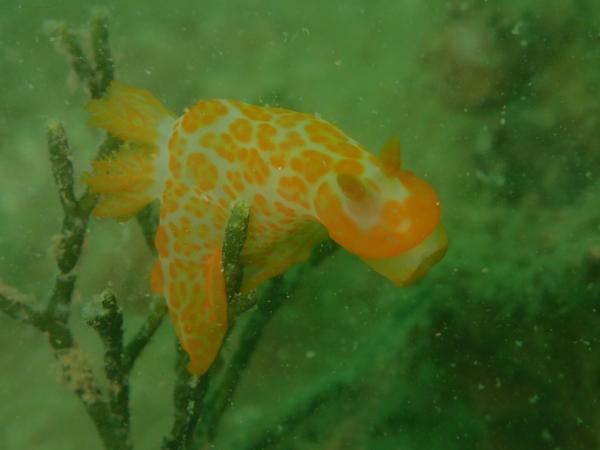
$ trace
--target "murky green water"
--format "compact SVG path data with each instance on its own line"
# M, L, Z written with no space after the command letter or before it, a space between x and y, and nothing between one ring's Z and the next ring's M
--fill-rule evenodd
M88 169L104 134L86 126L89 89L68 61L69 43L80 42L91 67L78 60L79 75L94 72L93 55L103 27L90 37L93 8L78 1L6 1L0 5L0 303L0 318L0 449L56 450L109 448L320 449L590 450L600 447L600 148L600 7L590 0L552 1L330 1L110 2L106 18L117 80L148 89L178 114L201 99L225 98L313 113L333 123L375 154L392 135L401 138L403 164L435 186L450 242L446 257L415 285L399 289L343 249L318 248L323 261L294 268L280 282L262 288L263 306L240 315L212 372L196 384L181 371L177 384L175 335L166 317L130 372L130 425L123 415L123 387L105 367L103 342L85 320L94 316L99 294L109 286L123 311L125 344L132 342L158 300L151 295L148 278L154 259L136 220L121 222L91 218L86 232L78 220L64 225L84 237L79 258L63 259L79 243L61 239L64 212L56 188L46 142L48 121L61 120L69 142L77 198L85 191L80 177ZM164 443L176 416L181 429L190 428L187 446ZM48 317L41 312L48 303L55 305L53 326L39 332ZM58 326L68 317L68 333ZM82 218L84 201L73 215ZM176 384L178 405L172 404Z

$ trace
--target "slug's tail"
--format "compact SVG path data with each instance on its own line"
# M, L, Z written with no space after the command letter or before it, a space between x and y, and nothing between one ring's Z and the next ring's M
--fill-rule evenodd
M121 148L106 159L93 161L94 172L84 175L84 181L92 192L100 194L100 199L94 211L95 215L124 219L135 213L160 195L162 191L158 167L160 163L160 143L163 139L162 135L168 132L174 120L174 115L146 90L131 87L113 80L106 95L103 99L92 100L88 106L90 114L88 124L93 127L105 129L114 136L125 141Z

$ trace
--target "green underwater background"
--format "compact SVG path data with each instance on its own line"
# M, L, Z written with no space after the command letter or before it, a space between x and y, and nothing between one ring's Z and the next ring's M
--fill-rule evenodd
M592 0L429 0L276 1L269 0L105 2L100 13L88 2L3 0L0 6L0 308L0 446L2 450L148 449L587 450L600 449L600 3ZM130 372L130 438L99 438L98 424L112 432L119 424L89 418L95 402L79 389L91 376L67 374L51 329L40 331L27 311L43 309L64 274L57 268L64 215L54 178L57 155L48 153L47 130L50 122L50 150L64 129L69 141L77 197L85 191L79 178L89 167L104 134L86 127L89 86L75 47L80 44L85 55L103 55L94 43L105 42L107 30L117 80L147 89L178 114L200 99L228 98L321 114L375 154L392 135L402 142L403 164L432 184L438 193L449 238L448 255L414 286L398 289L347 252L326 242L310 260L264 288L263 301L277 306L252 309L240 315L224 349L220 370L200 394L209 400L194 402L195 385L176 368L177 354L172 326L165 317ZM125 341L131 342L155 310L147 278L154 259L137 222L90 218L78 263L68 273L78 276L69 302L58 306L58 315L69 311L68 327L82 351L70 354L78 365L84 354L105 403L114 398L100 326L89 326L90 308L111 291L123 312ZM176 423L190 424L193 409L199 426L176 444Z

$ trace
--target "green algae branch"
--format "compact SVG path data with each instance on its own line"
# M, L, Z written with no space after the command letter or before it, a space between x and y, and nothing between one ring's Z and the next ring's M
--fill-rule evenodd
M71 303L77 280L78 268L90 217L98 199L96 194L88 190L78 197L75 191L73 157L67 133L61 122L52 119L47 127L47 145L51 168L63 214L62 227L55 249L57 273L45 304L33 301L13 288L0 283L0 310L8 316L45 333L58 364L60 382L78 397L96 429L106 450L132 450L130 403L130 376L136 361L152 339L168 312L164 298L153 297L145 320L127 343L124 337L125 319L116 294L107 288L87 304L84 310L84 319L97 334L104 347L103 366L107 386L102 386L77 342L70 327ZM176 342L176 378L173 394L175 410L171 429L162 442L162 450L189 450L212 444L218 436L219 428L267 325L285 299L289 299L302 278L302 271L317 265L337 247L328 243L293 276L277 276L259 293L240 293L244 271L241 256L246 239L251 212L248 204L242 201L234 205L227 223L222 253L224 275L228 300L230 326L226 341L234 330L237 335L229 359L220 354L217 361L204 376L191 375L187 370L188 356ZM51 32L53 39L92 98L102 98L114 76L114 66L108 39L107 14L98 10L93 16L89 29L91 40L91 55L87 55L81 44L81 34L63 23L55 26ZM149 250L155 255L154 238L158 224L157 205L155 201L135 216ZM96 159L103 159L118 151L123 142L107 134L96 150ZM308 413L294 405L289 421L298 422ZM249 316L241 329L234 328L237 316L247 311ZM324 395L319 392L314 399L308 398L301 405L311 405Z

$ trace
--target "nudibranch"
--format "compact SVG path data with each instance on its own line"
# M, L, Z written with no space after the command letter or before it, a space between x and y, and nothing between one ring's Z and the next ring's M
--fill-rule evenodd
M244 269L242 292L250 290L308 257L311 248L328 236L397 285L404 286L417 280L444 255L447 245L446 233L440 222L440 207L435 192L429 184L401 166L399 142L392 138L376 158L335 126L313 115L279 108L256 106L233 100L201 100L178 118L147 91L113 81L105 98L92 101L89 106L91 126L104 129L126 142L111 158L93 161L93 172L86 175L85 181L91 191L100 194L94 213L98 216L126 219L155 199L160 199L160 222L155 239L158 257L150 275L152 291L165 296L178 339L190 357L189 372L200 375L207 371L217 355L228 326L227 301L221 259L224 231L231 206L238 200L247 201L251 210L247 237L241 256Z

